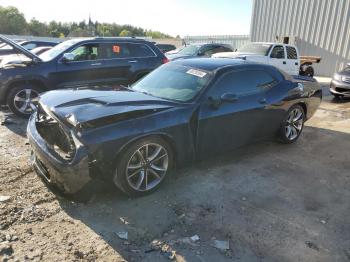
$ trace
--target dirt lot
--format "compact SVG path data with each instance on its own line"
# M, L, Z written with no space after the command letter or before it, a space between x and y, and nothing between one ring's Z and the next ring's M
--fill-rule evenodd
M206 161L178 171L159 191L147 197L136 199L129 199L116 191L110 185L102 189L98 187L88 203L79 203L54 195L32 171L28 164L30 150L25 137L25 121L12 117L13 122L0 126L0 196L11 196L8 200L0 198L0 256L5 261L40 261L71 261L75 260L94 261L168 261L173 254L178 261L350 261L350 108L350 100L337 102L328 95L315 116L308 122L303 134L296 144L288 146L272 142L266 142L246 147L220 157ZM214 240L229 241L229 250L224 251L213 247ZM128 232L128 240L123 240L118 237L118 232ZM198 234L200 240L194 241L187 238ZM157 244L149 245L153 240L158 240ZM0 112L0 119L5 115Z

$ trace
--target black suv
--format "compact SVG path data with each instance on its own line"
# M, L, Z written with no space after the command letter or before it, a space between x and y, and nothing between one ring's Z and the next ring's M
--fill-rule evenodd
M39 56L37 56L14 42L5 37L0 36L0 40L11 46L19 52L30 58L16 64L12 64L0 68L0 105L8 105L11 111L20 116L29 116L34 108L33 103L41 92L54 89L73 87L116 85L127 85L136 81L163 63L169 62L168 60L155 45L145 40L133 38L104 38L74 39L66 41Z

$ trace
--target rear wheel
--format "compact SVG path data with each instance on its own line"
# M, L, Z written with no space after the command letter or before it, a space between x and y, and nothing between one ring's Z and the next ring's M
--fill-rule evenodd
M313 77L314 75L314 69L310 66L306 68L305 73L306 76Z
M43 91L41 88L34 86L30 84L22 84L24 85L19 85L12 88L11 89L7 97L7 104L11 111L15 114L21 117L29 117L35 108L35 104L37 101L39 94Z
M157 137L149 137L137 141L128 147L122 154L115 173L114 180L115 185L125 193L130 196L141 196L152 192L157 189L167 176L173 165L173 153L171 148L165 140Z
M287 143L287 144L295 142L299 137L302 132L304 125L305 117L305 113L303 108L299 105L295 105L290 108L281 126L279 133L279 137L281 142L283 143Z

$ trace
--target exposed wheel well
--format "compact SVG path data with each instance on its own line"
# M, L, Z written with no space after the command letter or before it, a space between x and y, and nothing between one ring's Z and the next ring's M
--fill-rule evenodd
M32 84L34 86L38 87L44 91L47 91L48 89L44 83L42 81L38 80L21 80L11 83L8 87L6 93L6 99L12 87L18 86L28 84Z
M307 112L307 107L305 103L304 102L300 102L296 104L299 105L303 108L305 115L306 118Z

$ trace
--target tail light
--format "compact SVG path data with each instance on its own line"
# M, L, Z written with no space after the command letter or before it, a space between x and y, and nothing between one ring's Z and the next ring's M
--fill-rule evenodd
M170 62L168 58L166 57L165 56L162 60L162 64L166 64L166 63Z

